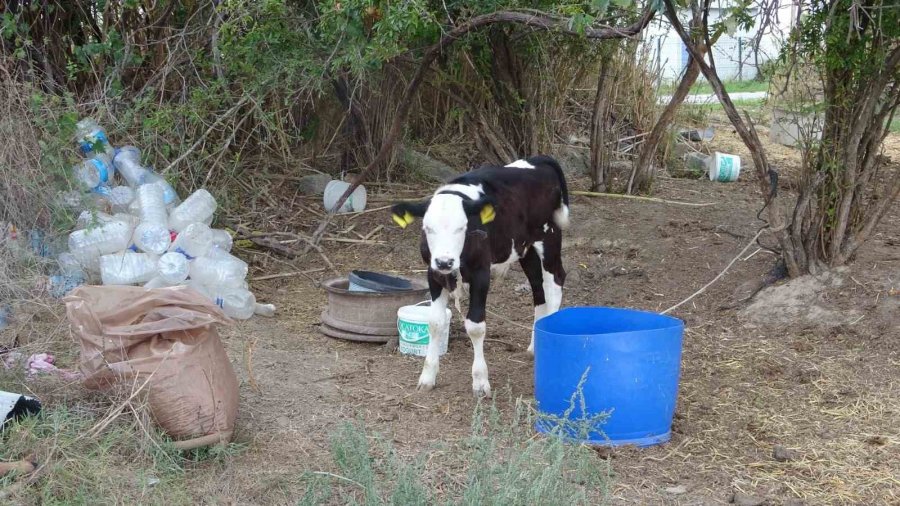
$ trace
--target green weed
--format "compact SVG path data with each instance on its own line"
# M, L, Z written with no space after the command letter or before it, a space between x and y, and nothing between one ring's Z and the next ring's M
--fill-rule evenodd
M335 472L318 471L306 473L303 477L307 484L306 492L299 504L306 505L328 503L367 505L415 505L438 504L460 506L547 504L599 504L606 498L610 470L607 462L599 458L591 447L566 443L567 435L577 434L583 436L596 430L596 424L607 415L574 422L552 419L557 428L548 436L534 436L534 423L541 421L530 405L520 399L514 402L515 412L504 417L495 403L477 405L472 416L471 434L461 442L448 448L444 444L424 450L412 461L400 457L390 442L377 435L370 435L360 423L343 423L330 438ZM573 396L573 410L579 401Z

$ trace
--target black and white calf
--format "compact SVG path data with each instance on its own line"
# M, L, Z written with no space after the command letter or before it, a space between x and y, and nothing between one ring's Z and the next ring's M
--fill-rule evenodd
M418 217L424 218L420 253L428 266L428 279L431 296L430 340L417 388L427 390L434 387L439 367L439 343L446 325L446 309L451 296L458 298L464 285L468 285L470 301L465 327L473 345L472 388L475 395L490 395L487 365L483 353L483 344L486 332L486 302L492 271L505 272L513 262L519 261L532 287L535 321L560 309L565 274L561 259L561 230L569 224L568 194L564 174L555 159L545 156L537 156L503 166L486 166L463 175L437 190L430 199L420 203L398 203L392 209L394 220L404 228ZM528 351L533 353L533 333Z

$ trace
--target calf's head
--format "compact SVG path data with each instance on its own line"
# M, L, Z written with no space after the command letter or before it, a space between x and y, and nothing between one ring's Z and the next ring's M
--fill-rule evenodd
M430 268L445 275L459 270L461 256L470 224L482 225L494 220L495 214L493 206L489 200L483 197L476 200L467 199L455 194L445 194L439 193L430 199L420 203L398 203L392 207L393 220L404 229L417 218L422 218L423 228L431 258Z

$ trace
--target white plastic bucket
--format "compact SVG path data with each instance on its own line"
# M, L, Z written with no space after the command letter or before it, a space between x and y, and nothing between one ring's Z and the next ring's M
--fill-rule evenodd
M725 153L715 152L710 161L709 174L710 181L727 182L732 182L737 180L739 176L741 161L739 156Z
M337 180L332 180L326 186L323 195L323 202L326 211L330 211L350 185L350 183ZM354 212L359 212L365 209L367 197L365 187L361 185L355 189L337 212L339 213Z
M429 332L429 319L431 311L430 307L422 304L428 304L424 302L415 305L403 306L398 311L399 352L419 356L425 356L430 341ZM449 307L446 311L447 324L444 328L444 334L441 340L439 355L445 354L448 348L449 332L449 325L452 314Z

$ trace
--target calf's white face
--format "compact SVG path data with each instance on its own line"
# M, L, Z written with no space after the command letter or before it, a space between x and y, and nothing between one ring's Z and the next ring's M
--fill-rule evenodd
M433 197L423 219L423 227L431 257L431 268L443 274L447 274L457 271L460 265L460 258L465 242L468 218L463 206L462 198L456 195L448 194L438 194Z

